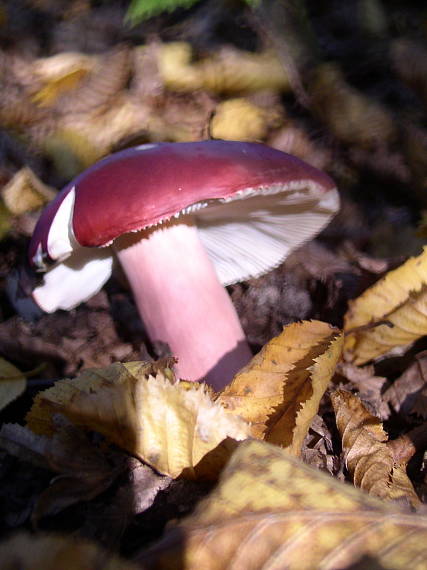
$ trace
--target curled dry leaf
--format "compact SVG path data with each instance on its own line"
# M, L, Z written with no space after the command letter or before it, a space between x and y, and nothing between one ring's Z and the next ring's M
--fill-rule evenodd
M12 570L18 568L25 570L38 570L42 568L46 570L85 570L99 568L106 570L137 570L137 565L115 556L93 543L86 540L69 537L68 538L56 535L39 535L33 536L21 533L12 537L0 545L0 557L2 570Z
M359 367L347 362L340 362L337 367L337 372L351 382L353 387L357 388L361 399L368 402L381 418L386 419L389 415L389 409L387 404L384 400L383 395L381 391L387 380L385 377L376 376L374 366L369 366Z
M339 330L319 321L305 321L288 325L281 334L271 340L232 381L219 396L217 401L234 413L251 423L252 435L284 447L294 454L299 454L312 420L318 411L319 403L333 374L342 349L342 336Z
M401 376L394 381L384 394L384 401L392 406L395 412L407 417L411 415L417 415L427 420L427 350L416 355L415 361L405 370Z
M2 197L6 206L11 213L15 215L20 215L39 208L54 198L56 194L54 189L44 184L29 167L24 167L16 173L2 189Z
M149 568L198 570L239 569L271 569L310 570L314 568L331 569L355 567L362 568L412 569L420 570L425 568L427 529L427 517L402 513L396 506L379 501L304 464L277 447L257 440L240 443L223 473L219 484L206 500L201 502L194 513L175 528L169 528L163 539L148 551L141 553L138 559Z
M405 347L427 333L427 246L421 255L411 258L398 268L389 272L385 276L356 299L349 303L349 308L345 316L345 324L344 329L347 334L344 346L344 358L358 365L363 364L386 353L396 347Z
M26 379L23 373L11 363L0 357L0 410L1 410L18 397L26 390Z
M38 395L34 405L27 418L29 427L40 433L52 430L51 414L57 412L64 414L76 424L98 432L115 444L155 468L158 472L175 477L182 475L188 477L199 475L214 477L228 458L233 440L245 439L249 434L249 427L243 420L228 413L218 404L212 401L204 385L183 386L179 383L170 383L162 370L154 371L151 363L135 363L122 364L117 363L103 369L93 369L85 372L75 380L66 380L59 382L52 388Z
M336 416L337 427L342 437L342 443L347 467L353 478L354 484L369 493L384 499L402 499L415 507L419 506L420 502L409 479L406 474L405 465L396 463L392 448L387 443L388 437L383 428L380 420L368 412L360 399L349 392L337 391L331 394L332 402Z

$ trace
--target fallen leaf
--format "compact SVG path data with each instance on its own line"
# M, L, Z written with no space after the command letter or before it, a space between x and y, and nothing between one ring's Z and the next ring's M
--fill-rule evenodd
M52 470L59 474L45 490L38 497L33 511L32 520L35 525L41 517L54 514L75 503L92 499L108 489L116 478L124 469L123 457L117 452L110 450L105 446L101 449L98 445L90 441L87 435L83 430L72 425L69 421L62 417L56 417L57 430L52 438L35 434L26 427L16 424L4 424L0 431L0 446L22 461L26 461L43 468Z
M81 53L69 52L63 52L50 57L36 60L32 66L32 70L35 76L35 80L41 81L43 85L33 96L33 101L42 106L50 106L62 95L68 91L77 87L81 81L89 72L93 70L95 63L95 58Z
M19 215L40 208L55 197L56 193L54 189L44 184L29 167L24 167L16 173L6 185L2 189L2 195L5 205L12 214Z
M282 65L272 52L254 53L230 47L217 50L210 56L200 61L192 63L192 47L187 42L172 42L158 45L158 64L160 75L166 87L174 91L182 92L193 91L201 88L217 93L245 93L266 89L289 90L289 83Z
M163 569L209 570L242 569L249 570L268 569L310 570L314 568L331 569L356 567L424 570L427 535L427 516L407 514L394 505L385 503L304 464L276 446L254 440L241 443L222 474L220 482L208 498L200 502L194 513L178 525L167 530L164 537L148 551L140 553L138 561L150 568Z
M87 370L75 380L66 380L59 382L52 388L39 394L32 409L27 417L28 426L39 433L45 433L52 429L51 417L53 413L62 413L77 425L99 432L118 446L147 463L161 473L176 477L180 475L191 478L202 474L208 477L216 477L218 471L228 458L233 445L233 440L241 440L249 436L249 426L241 419L225 411L222 406L212 401L204 385L195 384L191 386L173 383L164 376L168 369L158 370L153 369L153 363L134 362L125 364L117 363L106 368Z
M319 403L334 372L336 364L341 354L342 336L339 331L328 324L318 321L304 321L287 325L281 334L271 340L232 381L220 394L217 401L230 411L251 423L253 436L279 445L298 455L312 420L318 410Z
M392 448L387 444L388 438L379 419L369 413L358 397L348 392L339 390L331 394L331 398L335 413L337 426L342 438L342 443L345 456L346 465L353 478L354 485L368 492L383 499L401 499L409 503L414 507L418 507L420 502L410 481L406 474L405 464L398 464L395 459Z
M373 366L358 367L348 362L340 362L337 367L337 372L349 380L358 391L361 399L368 402L374 410L381 418L386 419L389 415L389 409L381 391L387 380L385 377L376 376L375 371Z
M415 361L398 377L385 392L383 396L384 401L392 406L395 412L407 417L412 414L427 419L427 351L424 351L415 356Z
M9 404L23 393L26 388L26 379L23 373L17 368L6 360L0 357L0 410L4 409Z
M229 99L218 104L210 124L210 132L212 137L217 139L251 141L259 141L265 138L272 123L274 124L274 119L280 124L280 120L274 110L266 110L244 98L237 98L233 99Z
M405 347L427 333L427 247L424 247L422 255L411 258L398 268L389 272L373 286L368 289L359 297L349 303L349 308L345 316L344 330L347 334L344 346L344 355L345 359L358 365L363 364L384 354L396 347Z
M3 570L13 570L17 568L24 570L59 570L85 570L102 568L104 570L137 570L138 566L130 562L113 555L94 543L81 539L44 534L32 536L28 534L21 533L12 537L0 544L0 554L1 566Z

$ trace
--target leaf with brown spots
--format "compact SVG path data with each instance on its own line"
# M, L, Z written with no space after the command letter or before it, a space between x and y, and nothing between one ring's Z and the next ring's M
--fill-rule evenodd
M163 539L148 551L141 553L138 559L145 567L169 570L183 569L188 570L243 570L269 569L310 570L316 568L331 570L354 567L368 569L376 568L421 570L425 568L427 536L427 517L404 513L396 505L383 502L304 464L281 449L261 441L247 441L241 443L224 470L218 485L208 498L200 503L193 514L178 525L167 530Z
M318 410L319 403L334 372L336 364L341 354L342 338L339 330L319 321L306 321L288 325L281 334L271 340L233 380L221 393L217 401L235 414L239 415L252 425L252 435L284 447L294 454L299 454L311 422Z
M368 492L383 499L402 499L415 507L419 506L420 502L410 481L406 474L405 465L396 461L392 446L387 442L388 437L383 429L381 421L370 413L358 398L349 392L339 390L331 394L332 402L336 416L337 427L341 435L347 468L353 477L354 485Z

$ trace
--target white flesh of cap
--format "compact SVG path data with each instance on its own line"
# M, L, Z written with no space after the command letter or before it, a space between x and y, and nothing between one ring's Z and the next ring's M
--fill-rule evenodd
M97 250L95 258L93 249L79 247L67 260L55 266L44 275L44 283L33 291L33 297L37 304L47 313L51 313L59 309L68 310L87 300L98 292L109 278L111 274L113 260L110 248Z

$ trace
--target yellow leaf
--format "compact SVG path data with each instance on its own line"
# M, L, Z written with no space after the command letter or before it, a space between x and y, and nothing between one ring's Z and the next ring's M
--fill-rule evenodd
M2 195L5 205L12 214L19 215L39 208L54 198L56 194L54 189L44 184L34 173L30 168L24 167L16 173L2 189Z
M22 394L26 388L26 378L16 367L4 359L0 357L0 410L4 409L6 406Z
M56 386L38 396L35 412L31 411L27 419L29 427L39 429L39 411L45 407L52 413L60 412L70 418L75 424L99 432L112 442L155 468L158 472L175 477L182 475L186 477L205 476L214 478L227 459L233 447L231 439L240 440L249 436L249 426L242 420L228 413L218 404L213 403L204 385L193 384L192 390L177 383L171 383L160 370L153 376L150 369L153 365L149 363L116 363L106 368L88 370L75 380L59 382Z
M195 63L192 62L192 47L186 42L172 42L159 45L158 64L160 75L167 88L176 91L192 91L200 88L219 93L242 93L258 91L264 89L285 90L289 89L289 83L282 65L272 52L255 53L244 51L229 47L218 50L209 57Z
M407 476L403 465L396 464L392 450L387 444L388 436L384 431L380 420L368 412L360 400L349 392L337 391L331 394L332 401L336 416L337 427L342 437L342 443L347 467L354 480L354 484L371 494L384 499L403 499L408 501L415 507L419 506L420 502L410 481Z
M94 543L87 540L45 534L32 536L28 534L20 533L0 544L0 554L1 566L3 570L11 570L17 568L24 570L78 570L86 570L100 568L104 570L137 570L138 566L126 560L118 558Z
M366 291L357 299L349 303L349 309L345 317L345 324L344 329L347 334L344 347L344 356L347 361L351 361L357 364L363 364L387 352L396 347L405 346L427 334L427 246L421 255L411 258L398 268L388 273L373 286Z
M313 418L317 412L320 400L329 382L341 353L342 337L339 330L319 321L306 321L298 323L294 323L285 327L282 333L270 341L233 380L221 393L217 401L235 414L240 416L252 425L252 435L284 447L294 454L300 454L302 444Z
M267 134L269 126L267 112L258 106L243 98L230 99L218 104L211 122L210 127L211 134L213 138L229 140L236 140L255 141L263 139Z
M328 570L351 567L425 570L425 545L427 538L427 516L403 514L395 505L385 503L304 464L276 446L254 440L241 443L224 470L219 483L212 493L198 505L194 513L179 525L168 529L163 539L149 551L141 553L138 559L145 567L172 570L178 569L195 570L243 569L248 570L267 569L311 570L317 568Z

